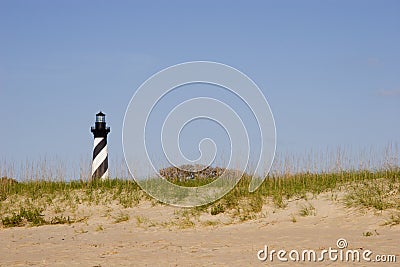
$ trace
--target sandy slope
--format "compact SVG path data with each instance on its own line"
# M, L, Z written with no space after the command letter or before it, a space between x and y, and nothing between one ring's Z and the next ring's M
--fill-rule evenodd
M309 201L316 209L316 215L302 217L298 215L299 209L304 200L291 201L286 209L276 209L269 205L265 205L262 216L257 219L240 223L219 224L214 226L205 226L199 223L192 227L184 229L172 224L149 223L164 221L176 216L176 207L143 205L129 210L130 221L116 223L109 217L105 216L100 206L87 211L92 215L87 221L70 225L52 225L36 227L27 227L0 229L0 266L310 266L400 266L400 224L392 227L381 225L388 217L389 211L381 214L370 211L358 211L349 209L323 195ZM262 262L257 259L257 252L266 245L271 249L299 250L312 249L318 251L331 247L336 249L336 240L344 237L348 243L347 249L357 249L361 252L368 249L373 251L372 259L377 254L396 254L398 263L368 263L364 261L357 263L332 262L327 259L323 262L316 263L302 262L280 262L275 258L273 264L269 261ZM198 220L206 221L211 219L229 222L222 214L216 216L202 215ZM141 222L136 218L148 218L146 222ZM292 214L296 217L296 222L292 222ZM367 232L371 232L372 236L363 236Z

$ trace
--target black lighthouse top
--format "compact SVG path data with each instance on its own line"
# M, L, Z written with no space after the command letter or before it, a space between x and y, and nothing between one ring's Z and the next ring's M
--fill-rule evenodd
M110 131L110 127L106 127L105 114L100 111L100 112L96 114L96 116L95 127L91 127L91 131L96 139L97 136L98 137L106 137L107 135Z

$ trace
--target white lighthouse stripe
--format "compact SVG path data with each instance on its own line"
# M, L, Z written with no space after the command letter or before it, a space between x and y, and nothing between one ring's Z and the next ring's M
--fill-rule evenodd
M105 147L93 161L92 168L92 176L95 172L106 159L107 157L107 151Z
M103 180L107 179L109 175L108 168L101 178Z
M105 159L101 160L103 161L98 161L101 162L95 165L93 163L92 168L92 176L100 166Z
M94 140L94 148L105 138L103 137L96 137Z
M92 168L92 176L97 169L102 163L106 158L108 154L107 149L107 145L106 145L95 158L93 161Z

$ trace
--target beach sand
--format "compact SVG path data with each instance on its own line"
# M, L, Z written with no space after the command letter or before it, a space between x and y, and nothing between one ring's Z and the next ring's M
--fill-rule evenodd
M268 203L264 205L263 210L256 218L242 222L233 221L223 214L213 216L205 213L194 219L194 225L185 225L180 218L179 208L163 205L152 205L148 202L132 208L121 210L117 207L80 207L82 214L87 214L86 220L68 225L47 225L36 227L24 227L0 228L0 266L231 266L380 266L399 266L400 256L400 225L383 225L390 215L390 211L379 212L372 210L348 209L339 201L331 200L329 194L322 194L307 201L302 199L289 201L287 208L279 209ZM396 255L398 263L352 262L331 261L326 254L323 262L280 262L275 255L273 260L260 261L257 257L257 252L267 246L269 250L299 250L312 249L319 252L330 247L337 249L336 241L343 237L349 245L344 250L354 249L361 253L366 250L372 250L371 260L377 255ZM299 211L304 204L310 204L315 208L315 212L308 216L300 216ZM123 211L130 217L121 222L116 222L116 216Z

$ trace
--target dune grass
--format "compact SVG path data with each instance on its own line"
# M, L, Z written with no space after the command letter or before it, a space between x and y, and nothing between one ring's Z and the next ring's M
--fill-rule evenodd
M289 199L307 199L308 195L316 196L324 192L334 191L343 189L347 192L344 201L345 206L371 208L379 210L392 209L400 210L400 168L388 168L374 171L364 170L343 171L324 173L313 173L309 172L283 175L270 175L254 193L249 192L250 177L244 175L235 188L222 198L213 203L200 207L188 209L183 209L182 217L186 220L184 225L188 227L192 224L189 215L204 212L214 215L227 212L243 221L254 218L268 201L273 203L276 208L285 208ZM10 227L27 225L34 226L46 224L55 224L72 223L81 219L65 214L73 214L79 205L93 206L98 205L109 205L113 203L122 209L134 207L144 201L149 201L154 205L164 205L150 197L142 191L135 181L127 179L111 179L104 181L68 181L35 180L19 182L4 182L0 184L0 217L3 227ZM301 216L312 215L315 211L310 207L304 207L300 212ZM204 181L189 180L187 186L198 186L204 184ZM117 222L129 220L129 216L120 216L113 219ZM391 221L395 224L399 220L395 218ZM43 216L49 212L52 216ZM186 182L180 182L184 187Z

